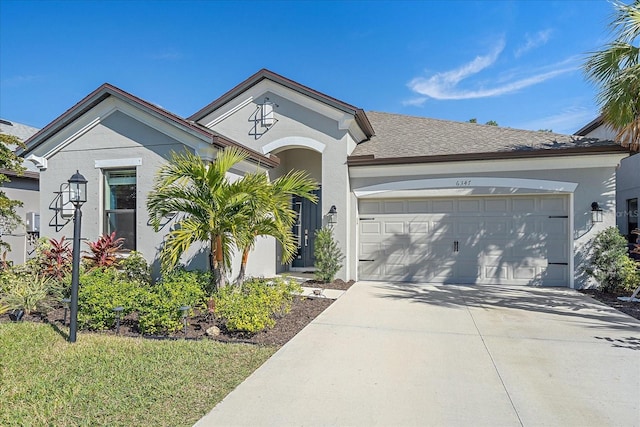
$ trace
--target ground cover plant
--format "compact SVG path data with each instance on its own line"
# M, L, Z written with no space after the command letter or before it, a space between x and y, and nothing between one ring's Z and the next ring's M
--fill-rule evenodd
M277 347L187 340L153 340L119 337L103 334L83 333L75 344L70 345L54 325L30 322L2 322L0 328L0 426L51 425L62 426L97 425L150 426L190 426L204 415L252 372L274 353Z

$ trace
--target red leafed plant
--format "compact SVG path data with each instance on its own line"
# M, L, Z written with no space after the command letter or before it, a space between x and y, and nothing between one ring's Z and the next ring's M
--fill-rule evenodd
M103 234L94 242L86 242L91 251L88 255L83 256L93 268L102 267L110 267L116 265L118 260L117 254L124 242L124 238L116 238L116 233L115 231L110 234Z
M42 251L42 255L43 275L50 278L58 281L64 279L67 274L71 272L72 260L72 250L70 247L70 242L65 240L65 236L62 236L59 241L53 238L49 239L47 248Z

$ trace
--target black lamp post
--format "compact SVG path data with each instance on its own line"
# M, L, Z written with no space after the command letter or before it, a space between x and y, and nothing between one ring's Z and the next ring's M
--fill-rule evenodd
M76 342L78 303L79 272L81 225L81 205L87 201L87 180L77 171L68 181L68 200L75 206L74 219L74 233L73 246L72 269L71 305L70 310L70 323L69 342L73 343Z

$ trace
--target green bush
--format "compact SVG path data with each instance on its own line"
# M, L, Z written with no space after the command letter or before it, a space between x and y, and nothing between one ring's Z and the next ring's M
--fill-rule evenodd
M115 320L114 308L120 306L124 307L121 316L125 316L137 309L137 301L144 297L145 290L136 283L125 280L115 268L96 268L81 275L78 298L78 325L95 330L101 330L113 327Z
M2 303L7 310L22 309L27 314L37 311L46 311L50 306L49 301L57 295L57 290L54 285L54 282L47 277L32 273L12 269L3 273L2 278L3 286L3 292Z
M316 279L325 283L329 283L333 281L337 272L340 270L342 262L345 258L333 237L332 229L328 227L324 227L316 231L314 248L315 264L316 269L314 275Z
M249 279L239 286L229 286L219 290L215 297L216 314L223 319L226 327L229 331L239 331L251 333L255 333L275 325L274 316L289 312L294 295L302 290L299 285L294 281L279 278L270 280L260 279Z
M637 269L637 263L628 256L627 240L619 232L616 227L610 227L597 234L592 243L591 266L585 270L587 273L598 281L601 290L605 292L611 292L617 289L628 290L634 289L640 280L640 275Z
M191 306L190 315L194 308L202 307L206 295L204 289L204 282L208 280L208 275L198 272L190 272L183 269L177 269L164 275L161 280L144 294L140 301L139 310L139 326L142 333L170 332L178 331L182 326L182 312L178 309L182 306Z
M135 281L141 284L150 284L151 282L150 268L147 262L140 252L135 251L131 251L127 256L120 259L118 266L128 281Z

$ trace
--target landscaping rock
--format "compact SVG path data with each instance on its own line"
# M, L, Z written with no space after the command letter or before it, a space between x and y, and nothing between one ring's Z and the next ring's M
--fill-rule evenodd
M212 326L206 330L206 335L213 337L216 337L220 335L221 333L221 329L216 326Z

